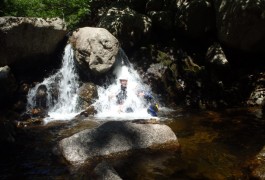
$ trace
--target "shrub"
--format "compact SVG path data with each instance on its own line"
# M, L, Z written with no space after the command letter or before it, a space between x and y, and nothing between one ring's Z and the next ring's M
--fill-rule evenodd
M65 20L67 24L69 29L73 29L89 15L90 11L90 6L91 0L5 0L0 3L0 15L3 16L29 17L37 17L46 18L59 17Z

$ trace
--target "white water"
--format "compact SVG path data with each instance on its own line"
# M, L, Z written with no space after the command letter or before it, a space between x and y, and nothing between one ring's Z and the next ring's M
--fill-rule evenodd
M93 105L98 113L94 116L98 119L120 120L143 119L150 119L152 116L148 114L145 100L141 97L137 96L137 91L142 90L149 93L150 87L143 83L138 73L133 68L124 52L120 49L116 62L117 62L113 74L117 78L106 88L98 87L98 98ZM41 85L45 85L47 89L47 97L48 117L43 120L46 123L56 120L70 120L80 113L82 109L78 109L78 103L77 101L78 97L77 93L79 86L78 77L75 69L73 57L73 51L70 44L65 47L62 66L57 72L40 83L30 90L28 94L28 111L36 107L36 97L35 97L37 90ZM124 77L128 78L127 93L127 98L122 107L116 104L116 96L120 89L119 78ZM126 113L125 110L128 106L133 109L133 113ZM58 98L55 98L53 94L57 89Z
M132 66L128 61L127 57L124 53L120 53L120 56L117 57L122 59L117 61L121 63L115 67L115 69L113 73L116 77L115 81L106 88L98 87L98 94L99 98L93 105L97 111L96 117L99 119L107 120L121 120L144 119L150 119L152 116L147 113L147 107L145 107L146 102L143 98L138 96L137 93L139 90L143 90L146 92L150 92L150 87L143 83L138 73L134 70ZM124 77L128 79L127 90L127 98L124 103L122 107L116 104L116 96L120 89L120 84L119 79ZM129 107L133 109L133 113L125 113L125 109Z
M47 91L48 95L47 100L48 113L49 117L48 117L43 120L47 123L54 120L69 120L76 116L80 111L77 107L77 92L79 85L78 81L78 77L76 73L73 58L73 51L69 43L65 48L62 65L61 69L59 69L57 73L47 78L41 83L38 84L28 92L28 109L32 109L32 108L36 107L35 95L37 90L40 85L44 85L47 87ZM57 88L58 94L58 99L53 98L52 94Z

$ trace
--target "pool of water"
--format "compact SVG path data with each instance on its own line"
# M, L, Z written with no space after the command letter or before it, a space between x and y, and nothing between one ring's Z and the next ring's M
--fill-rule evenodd
M237 109L239 108L220 111L201 111L177 109L170 112L160 119L160 123L169 125L177 136L181 146L178 151L140 152L131 154L121 158L116 158L107 160L114 168L123 179L249 179L249 173L245 165L246 161L254 157L262 148L265 144L265 121L258 109ZM98 162L96 161L82 167L72 167L57 155L54 147L59 140L87 128L93 128L104 122L91 117L86 119L50 123L44 126L38 125L21 128L17 134L17 144L7 148L1 148L0 175L0 179L90 179L90 173Z

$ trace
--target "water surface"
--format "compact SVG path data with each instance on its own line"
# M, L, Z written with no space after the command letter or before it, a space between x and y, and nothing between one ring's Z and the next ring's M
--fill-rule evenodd
M265 143L265 121L262 117L260 111L255 109L237 109L239 108L220 111L201 111L177 109L164 115L160 119L160 123L169 125L176 134L181 146L180 151L144 152L134 153L122 158L116 158L107 160L115 169L123 179L248 179L249 173L245 163L259 152ZM89 164L80 168L72 167L57 155L54 147L59 140L87 128L94 128L105 121L101 119L99 120L94 117L89 118L69 121L63 121L53 122L46 125L37 125L21 128L17 136L17 141L16 145L9 147L7 152L5 148L1 148L0 179L89 179L92 169L97 165L97 161L93 161Z

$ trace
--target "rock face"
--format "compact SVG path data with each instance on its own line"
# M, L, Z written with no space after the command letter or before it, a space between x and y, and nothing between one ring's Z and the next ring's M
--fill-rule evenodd
M3 102L3 100L8 100L13 94L17 88L16 80L11 72L10 68L7 66L3 66L5 67L0 67L0 106Z
M58 47L58 45L64 38L67 32L66 27L62 19L57 18L49 19L34 18L12 17L0 17L0 66L10 65L16 63L27 60L32 59L40 61L40 59L55 52Z
M83 27L85 28L81 28L74 32L70 39L74 49L75 57L80 68L84 74L91 72L96 75L105 73L112 67L115 62L115 59L119 49L119 43L117 39L109 32L105 29L101 28Z
M214 29L215 24L214 21L214 10L212 6L211 1L207 0L192 0L188 1L184 0L179 0L177 4L178 4L178 7L179 11L176 15L176 26L191 37L201 37L211 30Z
M133 47L137 44L146 40L148 40L148 35L150 34L151 28L152 23L150 18L144 15L140 14L126 6L124 7L114 7L110 8L100 20L99 24L98 22L98 27L102 27L108 29L114 36L118 38L121 44L122 48L129 48Z
M228 78L232 78L228 75L232 74L230 72L230 65L222 48L220 44L216 43L215 43L209 47L206 54L206 58L205 58L207 62L208 68L211 74L211 78L213 82L222 80Z
M233 48L235 48L250 52L264 52L265 38L265 33L264 35L265 27L265 10L264 12L265 5L265 1L261 0L255 0L249 1L241 0L233 1L219 0L215 0L216 18L217 28L219 39L220 41Z
M130 122L123 122L111 121L105 123L97 128L93 129L88 129L80 132L70 137L64 139L59 142L59 148L63 155L69 162L73 164L77 164L84 163L85 161L96 157L113 155L119 153L134 150L146 148L158 147L167 144L171 143L176 146L179 146L177 138L174 133L169 127L165 125L153 124L138 124Z

